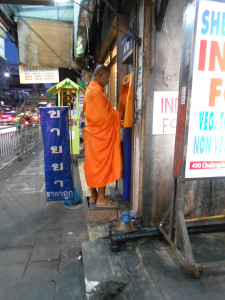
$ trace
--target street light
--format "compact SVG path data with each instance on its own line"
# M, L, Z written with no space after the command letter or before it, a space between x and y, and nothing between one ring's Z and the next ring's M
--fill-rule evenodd
M9 72L5 72L4 75L6 77L10 77L10 76Z

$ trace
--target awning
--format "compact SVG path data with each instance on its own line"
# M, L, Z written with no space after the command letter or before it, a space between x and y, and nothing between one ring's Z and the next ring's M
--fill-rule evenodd
M85 89L84 89L77 84L73 82L73 81L68 78L66 78L66 79L60 82L49 89L46 91L52 94L53 95L54 95L58 94L58 90L61 89L74 89L74 90L79 92L82 91L80 92L85 92Z

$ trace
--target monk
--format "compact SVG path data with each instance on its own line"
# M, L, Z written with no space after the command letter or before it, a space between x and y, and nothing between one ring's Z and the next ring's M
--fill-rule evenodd
M115 110L104 93L103 92L103 88L108 82L110 74L109 70L103 65L98 65L94 72L93 80L90 82L85 94L84 101L84 109L86 120L86 126L84 130L85 154L85 159L84 166L86 182L89 187L91 192L90 203L95 203L96 207L117 207L118 203L110 201L105 195L105 186L121 178L122 166L122 161L120 139L120 121L123 116L123 112Z

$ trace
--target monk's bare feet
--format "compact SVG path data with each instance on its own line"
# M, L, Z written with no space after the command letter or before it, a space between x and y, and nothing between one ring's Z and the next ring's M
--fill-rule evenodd
M118 204L119 203L115 202L110 201L106 196L105 198L101 198L101 199L98 198L96 203L96 207L110 208L114 208L118 206Z
M89 199L89 203L91 204L95 204L97 200L98 194L96 189L94 188L90 188L91 193L91 197Z
M90 205L91 204L95 204L96 202L96 200L94 198L90 197L89 200Z

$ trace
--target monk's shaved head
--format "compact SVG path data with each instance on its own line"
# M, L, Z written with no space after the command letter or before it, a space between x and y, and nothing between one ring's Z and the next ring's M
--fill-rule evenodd
M109 73L110 71L105 65L101 64L97 66L94 71L94 76L100 73Z
M105 65L101 64L97 66L94 72L93 80L97 82L103 87L107 84L110 76L110 71Z

